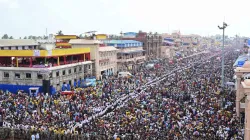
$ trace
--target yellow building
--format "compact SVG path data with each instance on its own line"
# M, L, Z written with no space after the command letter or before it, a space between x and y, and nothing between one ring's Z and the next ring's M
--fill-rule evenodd
M55 44L45 44L39 45L33 40L24 40L12 39L6 40L2 39L0 42L0 84L5 84L41 86L43 85L43 80L49 80L51 85L54 87L62 86L64 83L72 85L76 81L83 78L88 75L91 76L92 74L92 61L90 61L90 45L83 48L69 48L57 49Z
M97 34L96 37L97 40L106 40L107 39L107 35L105 34Z

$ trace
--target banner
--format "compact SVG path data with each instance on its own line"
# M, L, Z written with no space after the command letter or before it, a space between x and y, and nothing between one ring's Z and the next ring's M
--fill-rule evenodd
M33 52L33 56L40 56L40 50L34 50Z

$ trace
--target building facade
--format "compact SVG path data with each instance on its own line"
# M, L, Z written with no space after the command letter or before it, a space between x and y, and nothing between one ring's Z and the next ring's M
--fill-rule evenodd
M133 71L137 69L142 64L143 64L146 59L144 51L142 46L143 44L142 42L131 40L108 40L104 43L108 45L106 46L113 46L117 48L118 49L117 56L117 70L120 71L128 71L132 70Z
M104 45L103 44L101 41L95 40L78 39L71 39L69 43L72 45L72 48L79 48L84 49L85 47L85 49L89 48L90 50L90 56L89 58L92 63L92 74L97 78L95 79L99 80L101 76L99 63L100 61L100 57L99 53L100 51L100 47Z
M0 49L0 58L1 62L0 67L0 89L5 89L9 86L15 87L21 90L22 88L27 87L39 86L39 87L43 86L43 80L49 81L49 86L59 89L63 84L67 84L72 85L76 80L83 79L87 76L92 75L92 61L89 61L90 55L90 48L79 48L57 49L50 46L48 50L42 49L32 40L13 40L0 40L0 47L4 49ZM16 92L15 90L11 92Z
M161 58L166 58L173 59L173 58L175 55L175 51L174 46L161 46Z
M72 39L76 39L79 38L75 35L56 35L55 38L56 42L55 46L56 44L56 48L71 48L71 44L68 42Z
M114 48L116 47L108 46L103 46L105 47L100 47L99 50L99 72L98 72L101 76L106 75L106 76L108 75L112 75L117 73L117 55L118 49Z
M134 40L139 41L143 43L143 50L145 50L145 55L148 60L153 59L159 58L161 55L162 38L161 35L160 35L156 33L155 34L149 33L149 34L145 32L140 31L137 33L130 32L126 33L123 33L126 35L121 39L126 40ZM129 38L128 36L129 34ZM134 38L133 36L134 34Z

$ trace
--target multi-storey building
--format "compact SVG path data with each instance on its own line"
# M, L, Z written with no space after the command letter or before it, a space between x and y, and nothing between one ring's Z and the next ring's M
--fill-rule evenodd
M118 49L117 58L117 65L118 71L136 70L140 64L141 64L146 60L144 51L142 47L142 42L131 40L107 40L103 42L108 45L106 46L113 46L117 48Z
M90 40L78 39L74 39L70 40L70 44L72 44L72 47L75 48L86 48L90 47L90 59L93 63L93 75L96 76L96 79L102 79L102 76L106 75L106 76L114 74L118 73L117 72L117 55L118 49L112 46L105 46L105 45L102 41L98 41L100 40L100 38L98 38L99 40ZM103 36L105 35L100 35ZM100 37L103 38L105 37Z
M106 76L116 74L117 72L117 55L118 49L114 48L116 47L110 46L103 46L105 47L100 47L99 50L99 74L101 74L101 76L106 75Z
M123 40L134 40L139 41L143 43L143 50L146 50L145 55L147 58L148 59L153 59L158 58L162 55L161 54L162 38L161 35L157 34L158 33L153 34L151 33L147 34L146 32L139 31L139 33L134 33L131 32L127 33L123 33L127 35L129 34L131 36L125 36L124 35ZM133 37L133 33L135 36L136 37Z
M85 78L85 76L92 74L92 61L90 61L90 47L78 48L56 49L56 46L52 44L44 44L40 46L32 40L19 40L14 39L10 40L0 40L0 48L1 46L0 55L0 89L7 90L13 92L17 92L17 90L23 90L27 91L31 87L39 87L41 91L49 92L49 88L53 87L59 89L60 89L63 84L67 84L71 85L77 80Z
M71 48L71 44L68 42L72 39L76 39L79 38L75 35L57 35L55 36L56 44L56 48Z

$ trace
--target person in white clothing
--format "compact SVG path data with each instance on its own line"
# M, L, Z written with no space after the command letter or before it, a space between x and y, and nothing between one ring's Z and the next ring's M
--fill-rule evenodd
M35 135L33 133L31 136L31 140L35 140Z
M39 140L40 138L39 133L37 133L35 137L36 140Z

